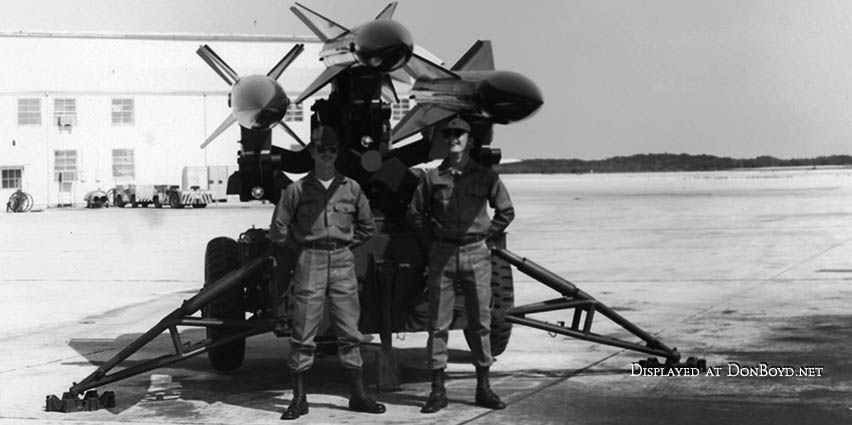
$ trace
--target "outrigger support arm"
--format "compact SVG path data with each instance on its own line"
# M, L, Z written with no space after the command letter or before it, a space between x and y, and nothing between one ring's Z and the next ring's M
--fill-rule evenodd
M66 412L81 410L95 410L102 407L114 407L114 394L107 392L99 398L95 391L89 391L81 401L78 397L84 391L178 362L207 352L211 349L239 339L271 331L275 324L266 320L223 320L208 318L193 317L192 315L236 286L243 285L246 278L273 267L274 261L272 257L261 256L250 261L240 268L229 273L203 289L161 320L153 327L135 340L79 383L74 383L61 399L53 395L47 397L45 410ZM170 333L174 348L174 353L147 360L135 365L110 374L109 372L166 330ZM225 327L240 330L212 341L208 338L195 344L183 343L176 326Z
M610 308L583 291L573 284L529 259L521 257L503 248L493 248L492 252L515 267L520 271L563 295L559 298L512 308L506 312L506 321L592 342L613 346L665 358L666 362L660 367L696 367L702 370L706 369L706 361L691 357L684 363L679 363L681 356L677 349L669 347ZM599 334L592 332L592 325L596 312L601 314L627 331L644 341L645 345ZM528 317L526 315L568 309L575 310L569 327L564 322L551 323ZM657 359L650 359L639 363L653 365Z

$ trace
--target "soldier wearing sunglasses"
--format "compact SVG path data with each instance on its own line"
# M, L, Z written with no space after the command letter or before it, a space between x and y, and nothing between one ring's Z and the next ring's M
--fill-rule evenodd
M346 370L351 384L350 410L377 414L385 412L385 406L374 401L365 393L362 372L362 363L359 346L363 338L357 327L360 313L354 258L351 248L364 242L374 234L375 226L368 200L357 182L337 172L335 166L339 144L336 134L330 127L319 127L312 132L311 141L307 148L314 161L314 169L303 178L287 187L276 206L269 234L275 244L284 245L288 238L298 245L298 257L290 289L293 302L289 363L293 384L293 399L280 419L295 419L308 413L309 408L304 387L304 374L312 366L316 347L314 340L325 309L325 301L329 302L330 322L338 338L338 353L341 363Z
M490 347L491 257L486 241L501 234L514 218L514 210L506 188L494 171L473 161L470 156L471 144L469 123L455 117L440 133L448 146L449 156L436 168L428 172L415 192L410 209L412 221L423 236L429 255L429 268L427 282L430 303L427 354L432 377L432 390L420 412L433 413L446 407L448 402L444 382L444 373L448 358L447 343L452 320L456 286L464 294L467 313L467 326L463 332L472 354L477 378L475 401L477 405L492 409L502 409L506 406L490 388L489 370L493 360ZM487 210L489 204L495 211L490 219Z

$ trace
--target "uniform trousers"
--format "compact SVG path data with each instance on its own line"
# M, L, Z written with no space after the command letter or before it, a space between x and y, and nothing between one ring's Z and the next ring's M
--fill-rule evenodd
M315 338L325 311L325 301L329 303L330 323L336 334L339 342L338 353L341 364L348 369L360 369L362 365L360 345L363 338L358 328L360 312L354 257L348 247L335 250L304 249L299 253L291 287L291 294L293 301L292 332L290 340L291 349L289 363L290 369L294 372L304 372L312 366L316 347Z
M427 355L430 370L442 369L446 368L448 356L447 344L455 300L455 287L457 283L464 295L468 321L464 333L473 357L473 365L480 367L489 367L493 362L490 345L491 301L491 253L484 240L464 245L440 242L433 243L429 251L429 273L427 279L430 315L428 333Z

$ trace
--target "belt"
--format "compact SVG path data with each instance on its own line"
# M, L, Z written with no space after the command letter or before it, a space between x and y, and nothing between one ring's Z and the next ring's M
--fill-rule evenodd
M434 240L441 243L457 245L467 245L479 242L485 240L487 236L481 235L466 235L459 238L450 238L438 237L436 236Z
M349 243L347 243L336 241L322 240L320 241L307 242L301 245L302 248L320 250L333 251L345 248L349 246Z

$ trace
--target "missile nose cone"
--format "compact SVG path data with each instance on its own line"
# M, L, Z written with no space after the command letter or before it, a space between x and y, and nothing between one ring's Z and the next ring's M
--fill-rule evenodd
M543 103L543 97L541 91L535 83L524 75L508 71L495 71L477 84L476 91L485 111L489 113L496 122L504 124L524 119L532 115Z
M232 87L230 101L233 115L241 126L252 129L269 128L283 118L286 113L289 101L280 85L274 79L261 75L254 75L241 78Z
M355 54L360 63L381 72L387 72L395 70L403 66L410 58L413 52L413 40L409 31L402 25L396 21L385 19L371 21L364 25L358 32L355 38Z

